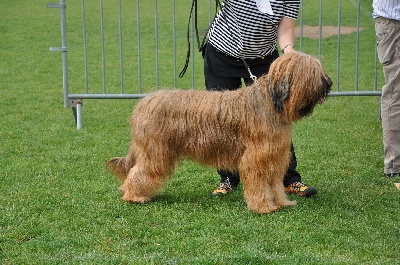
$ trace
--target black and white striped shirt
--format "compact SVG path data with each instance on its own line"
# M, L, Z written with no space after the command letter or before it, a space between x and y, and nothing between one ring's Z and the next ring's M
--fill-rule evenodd
M208 41L216 48L220 51L226 54L237 58L252 59L268 55L276 49L277 37L277 27L282 17L288 17L296 20L298 15L300 0L269 0L274 15L261 12L256 5L256 0L225 0L222 4L222 8L218 13L210 28L208 35Z

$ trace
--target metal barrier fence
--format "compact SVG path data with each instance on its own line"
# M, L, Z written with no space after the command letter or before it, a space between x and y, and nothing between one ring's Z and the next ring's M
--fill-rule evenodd
M73 38L68 39L73 45L67 46L67 30L66 0L60 0L60 3L48 3L47 8L59 8L61 16L61 47L51 47L50 51L62 51L64 107L72 107L78 130L82 127L82 100L87 99L137 99L143 97L146 92L164 87L175 88L203 88L202 61L195 47L195 24L199 24L198 28L203 30L198 34L202 36L206 31L215 14L215 0L198 0L204 4L198 11L198 19L191 15L191 21L188 20L192 1L184 0L148 0L124 1L120 0L112 6L108 0L100 0L98 6L93 1L77 0L69 0L68 15L74 18L71 23ZM372 18L365 19L366 10L361 9L360 0L337 1L335 19L332 16L333 11L324 12L323 1L320 0L317 11L306 8L308 1L302 1L298 20L299 38L297 42L298 50L312 54L320 59L331 76L336 87L329 95L334 96L380 96L381 92L377 88L381 74L379 74L375 43L365 44L360 40L363 32L361 21L370 29L373 25ZM188 75L181 79L177 77L186 59L187 37L191 51ZM331 20L336 20L336 34L327 38L324 37L325 24L332 24ZM347 35L342 34L343 24L354 24L354 33ZM311 38L307 35L307 24L314 24L318 35ZM374 69L361 69L362 61L374 59ZM67 54L74 51L74 61L70 63ZM342 45L346 45L346 53L344 59ZM355 81L350 88L348 84L352 77ZM130 88L135 87L137 83L137 88L131 94ZM353 14L356 9L357 17L346 15ZM342 80L346 81L346 87L342 87ZM349 44L352 48L349 57ZM342 15L343 10L349 13Z

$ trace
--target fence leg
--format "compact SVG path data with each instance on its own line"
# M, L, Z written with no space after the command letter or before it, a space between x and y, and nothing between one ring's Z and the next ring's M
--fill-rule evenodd
M77 129L81 129L82 127L82 100L80 99L70 99L69 101L69 105L71 106L75 122L77 126Z
M76 116L77 114L76 121L77 129L82 129L82 102L81 100L77 100L76 109L76 113L77 111Z

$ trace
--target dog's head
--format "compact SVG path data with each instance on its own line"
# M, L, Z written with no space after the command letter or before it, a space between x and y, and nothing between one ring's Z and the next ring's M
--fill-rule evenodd
M266 87L268 90L274 108L277 112L285 114L288 121L292 122L311 114L315 106L318 102L322 103L327 96L331 89L332 83L331 79L327 76L318 60L308 55L298 52L292 52L281 56L272 63L268 75Z

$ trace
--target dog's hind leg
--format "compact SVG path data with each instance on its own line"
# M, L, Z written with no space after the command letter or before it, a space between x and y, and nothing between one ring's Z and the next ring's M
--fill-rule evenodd
M129 171L128 175L123 184L120 188L123 194L123 200L135 203L144 203L150 200L155 191L155 186L149 182L151 182L148 176L136 165Z
M142 159L138 159L137 164L131 168L126 179L121 187L121 190L123 194L123 200L135 203L144 203L150 201L152 196L160 190L163 186L165 182L169 177L172 173L174 164L166 164L161 161L157 161L156 159L148 159L146 160Z

